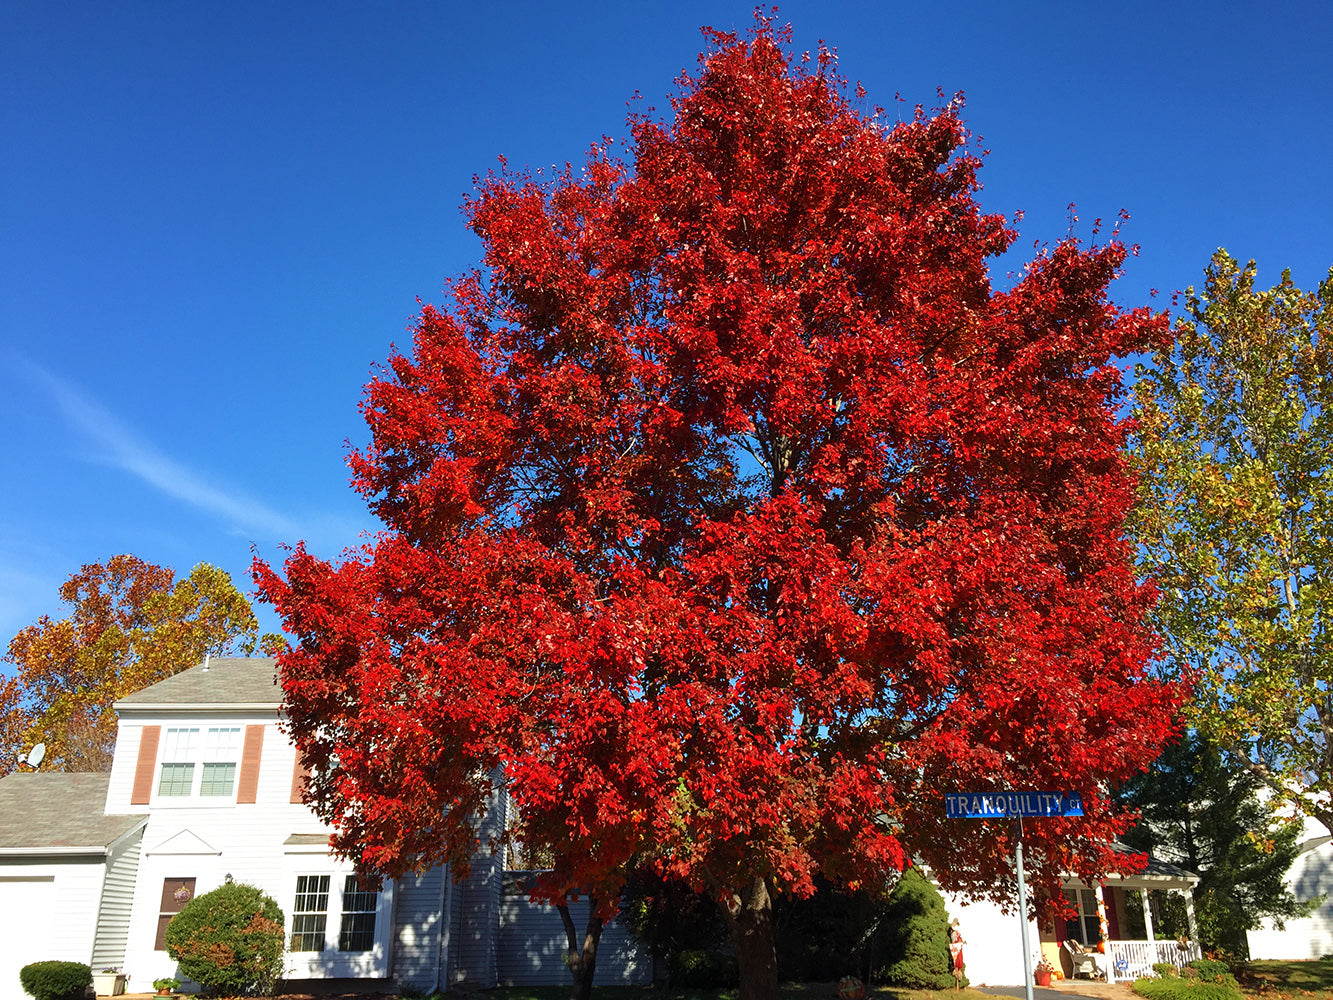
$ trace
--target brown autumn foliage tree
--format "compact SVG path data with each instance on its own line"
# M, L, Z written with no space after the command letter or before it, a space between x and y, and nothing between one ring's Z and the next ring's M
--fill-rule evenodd
M60 587L60 597L70 608L67 618L42 617L13 636L3 660L17 669L0 687L0 776L14 770L17 757L38 741L46 744L45 770L96 771L109 769L116 735L113 701L196 664L205 654L252 653L258 645L271 650L281 640L269 635L259 638L257 621L249 604L225 571L202 562L178 581L172 570L126 554L84 566Z

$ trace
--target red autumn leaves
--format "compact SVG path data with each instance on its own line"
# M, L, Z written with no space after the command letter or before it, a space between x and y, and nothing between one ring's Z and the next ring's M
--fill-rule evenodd
M955 107L890 127L857 111L826 61L793 65L764 24L747 40L718 34L697 75L683 79L671 123L636 117L626 160L594 146L585 167L544 180L508 171L482 179L467 212L485 247L482 268L451 286L448 306L422 308L410 354L395 354L362 403L372 442L352 459L355 484L387 526L383 535L334 566L297 548L281 574L256 566L261 587L298 641L282 662L292 732L317 762L316 805L339 824L339 844L390 874L442 859L465 865L475 816L502 773L521 812L524 840L552 846L559 862L547 889L616 893L629 863L648 863L726 896L761 878L777 890L808 892L815 872L854 882L918 857L944 885L994 893L1011 852L1006 836L943 820L942 793L962 789L1080 789L1089 816L1030 827L1030 855L1048 884L1059 872L1105 870L1109 841L1122 827L1105 790L1155 757L1169 733L1176 692L1144 677L1152 642L1121 526L1132 496L1114 410L1121 382L1111 357L1152 347L1166 332L1145 310L1117 311L1105 294L1126 252L1117 242L1087 251L1069 241L1038 257L1011 291L992 290L986 265L1015 235L974 201L977 166Z

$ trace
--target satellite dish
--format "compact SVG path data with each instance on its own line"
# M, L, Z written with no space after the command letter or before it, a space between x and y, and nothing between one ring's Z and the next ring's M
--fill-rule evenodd
M26 763L35 769L40 765L45 755L45 747L44 743L40 743L33 747L27 757Z

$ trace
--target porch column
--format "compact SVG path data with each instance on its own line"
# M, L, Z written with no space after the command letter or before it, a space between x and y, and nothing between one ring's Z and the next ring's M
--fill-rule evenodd
M1099 883L1094 893L1096 898L1101 941L1105 942L1109 941L1110 934L1106 903L1106 892L1104 884ZM1102 950L1105 952L1109 946L1104 944Z
M1141 894L1144 916L1147 939L1155 942L1155 938L1150 903L1150 891L1147 887L1141 888Z
M1198 937L1197 925L1195 911L1192 896L1192 891L1187 888L1179 890L1183 896L1184 900L1190 939L1192 941L1197 941Z

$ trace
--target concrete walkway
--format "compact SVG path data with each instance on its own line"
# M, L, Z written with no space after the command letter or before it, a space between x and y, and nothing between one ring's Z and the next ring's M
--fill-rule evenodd
M1136 997L1128 983L1109 983L1099 980L1079 979L1075 980L1066 979L1055 981L1050 988L1033 987L1033 1000L1069 1000L1073 997L1086 997L1095 1000L1131 1000ZM991 995L1025 999L1025 989L1021 986L976 986L977 991Z

